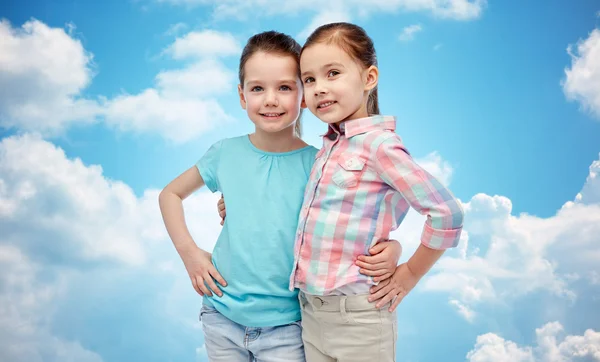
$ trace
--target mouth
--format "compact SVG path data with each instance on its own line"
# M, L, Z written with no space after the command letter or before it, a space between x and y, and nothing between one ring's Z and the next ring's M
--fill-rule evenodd
M335 101L324 101L319 103L318 102L317 109L321 110L325 110L331 107L332 105L338 103Z
M278 118L284 115L285 113L286 112L280 113L275 113L271 112L269 113L259 113L262 117L274 119L274 118Z

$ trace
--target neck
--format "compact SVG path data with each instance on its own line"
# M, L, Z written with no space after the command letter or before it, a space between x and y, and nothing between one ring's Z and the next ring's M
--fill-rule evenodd
M346 118L341 121L336 123L338 125L346 121L348 121L356 119L365 118L369 116L368 112L367 111L367 104L365 101L358 110L350 115Z
M267 152L286 152L301 148L306 145L303 141L296 136L294 132L294 125L281 131L273 133L264 131L256 127L255 133L250 135L250 140L257 148Z

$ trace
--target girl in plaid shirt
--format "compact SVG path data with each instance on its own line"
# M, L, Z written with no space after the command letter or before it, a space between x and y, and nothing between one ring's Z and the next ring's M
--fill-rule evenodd
M299 287L305 352L308 362L335 361L395 361L397 332L396 307L448 248L457 246L463 223L463 211L460 204L446 187L414 162L395 130L395 117L379 115L377 87L379 73L373 42L361 27L346 23L335 23L321 26L309 37L302 50L300 64L306 106L328 126L322 149L318 152L305 191L296 235L294 267L290 279L290 290ZM397 229L411 207L427 216L419 248L407 262L399 265L393 275L379 283L370 276L361 273L365 254L379 240L388 238L390 231Z

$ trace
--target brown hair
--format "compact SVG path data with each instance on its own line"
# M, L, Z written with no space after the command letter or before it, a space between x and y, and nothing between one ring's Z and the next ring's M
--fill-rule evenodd
M316 29L307 39L302 50L303 51L308 47L314 44L321 43L337 45L366 68L373 66L377 66L377 57L373 41L367 34L363 28L354 24L341 22L323 25ZM376 85L369 94L367 105L367 111L369 115L376 115L380 114L378 99L378 89Z
M293 57L297 65L297 77L300 78L300 71L299 60L302 47L299 43L290 36L276 31L267 31L254 35L249 39L242 52L239 65L239 82L243 88L245 76L245 64L251 56L258 52L263 52L267 53ZM295 125L295 133L297 137L301 137L301 123L302 109L300 109L300 113Z

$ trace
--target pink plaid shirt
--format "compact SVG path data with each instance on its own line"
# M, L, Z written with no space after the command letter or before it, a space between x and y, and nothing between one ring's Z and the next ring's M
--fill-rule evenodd
M457 246L463 224L463 211L460 204L446 187L415 163L395 131L395 117L383 116L374 116L345 122L339 128L331 125L324 139L323 148L318 152L305 191L295 242L295 259L290 281L290 289L297 288L314 295L324 295L350 283L361 283L374 284L372 278L359 273L359 267L353 262L358 255L368 255L368 250L379 241L388 239L390 231L397 229L405 217L410 207L427 216L420 243L434 249L444 249Z

